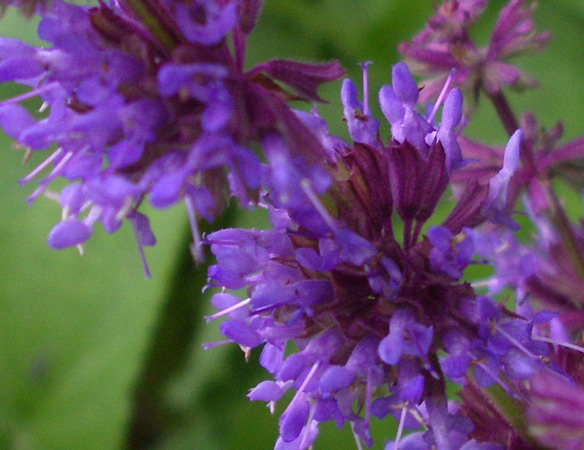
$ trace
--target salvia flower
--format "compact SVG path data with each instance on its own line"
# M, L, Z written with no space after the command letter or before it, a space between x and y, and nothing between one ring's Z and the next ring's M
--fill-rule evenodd
M399 49L416 73L431 77L426 83L422 93L424 101L436 96L451 70L455 69L454 84L477 95L480 88L484 88L489 94L496 94L504 87L522 88L535 86L535 81L517 67L506 61L517 54L541 49L549 39L549 33L535 33L531 16L535 5L525 7L522 0L511 0L501 11L486 48L478 48L470 36L469 30L487 4L485 0L473 1L449 0L436 7L435 15L429 19L426 28L409 42L402 43Z
M524 193L526 193L530 209L537 215L553 209L553 200L548 181L552 177L560 177L579 190L582 186L580 161L584 152L584 139L581 137L559 144L564 129L560 121L548 130L542 129L532 114L527 113L522 116L519 124L523 133L521 163L509 184L509 206L515 205ZM502 167L504 149L486 145L463 137L460 141L460 146L463 157L468 160L468 164L463 169L453 174L453 182L465 182L478 179L484 182L492 177Z
M569 224L571 235L569 240L555 229L550 220L529 210L531 220L536 226L534 243L521 242L511 232L492 229L475 233L477 255L490 260L495 270L494 276L482 282L489 287L489 293L495 294L506 288L514 289L517 299L522 301L529 297L543 304L546 308L559 314L558 320L569 331L578 331L584 323L584 317L581 311L584 300L582 280L582 262L578 257L579 247L584 244L582 227L576 224Z
M14 39L0 39L0 81L14 81L32 87L28 93L0 102L0 126L18 143L33 152L52 149L53 154L21 181L28 182L50 167L29 199L45 194L57 199L63 210L62 219L49 235L49 244L56 249L81 244L90 236L95 222L101 222L108 233L117 230L125 218L132 223L140 246L155 243L146 218L137 211L147 196L154 207L163 208L184 200L193 226L196 257L202 257L196 224L199 217L213 220L231 193L244 205L255 203L260 184L273 185L271 165L288 165L292 171L313 181L314 186L326 184L326 175L311 167L315 159L327 159L326 151L285 103L290 98L321 102L315 90L323 82L339 77L343 72L337 63L320 65L282 60L270 61L243 72L246 37L253 27L261 2L210 1L198 2L144 2L143 8L134 9L132 2L102 2L96 7L80 7L56 0L43 13L38 35L53 47L37 49ZM267 139L279 139L278 157L269 157L266 168L250 147ZM38 96L50 113L37 119L18 103ZM48 185L59 176L71 183L59 194L49 192ZM231 50L227 34L232 35L236 47Z
M264 345L259 361L275 380L261 383L249 393L249 398L275 404L288 389L296 392L279 420L280 436L275 448L308 448L316 438L318 423L333 420L339 427L349 421L356 439L371 447L370 418L395 415L402 429L420 427L420 417L429 430L421 438L426 448L476 448L471 423L457 411L446 406L445 379L464 384L468 375L484 387L497 384L511 396L517 395L508 380L523 380L541 366L540 357L546 354L546 345L532 340L533 318L516 315L497 305L490 297L480 296L461 277L475 255L474 227L489 220L498 222L505 209L506 184L516 167L522 132L517 132L506 147L504 167L487 183L470 185L444 224L428 228L424 236L423 227L449 184L451 173L463 164L455 143L463 105L458 90L445 93L441 124L433 124L440 105L421 115L417 110L418 90L405 63L393 67L392 85L383 87L378 98L395 135L385 145L366 105L359 102L353 83L345 81L342 92L345 116L353 142L342 147L322 130L320 121L304 119L324 142L335 142L336 159L326 164L333 182L321 196L305 178L288 180L299 184L297 201L284 202L263 197L273 222L274 230L222 230L209 234L206 239L218 261L209 271L210 285L223 288L212 300L219 311L208 319L227 318L219 327L225 336L246 351ZM398 238L393 222L395 212L403 224L403 235ZM242 301L228 291L245 288L248 297ZM410 437L397 446L409 448Z

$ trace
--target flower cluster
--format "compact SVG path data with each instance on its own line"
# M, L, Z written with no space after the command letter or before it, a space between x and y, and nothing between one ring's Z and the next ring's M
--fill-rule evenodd
M30 153L52 149L52 154L21 181L26 183L51 166L29 200L44 194L60 202L63 217L48 236L55 249L83 244L98 221L111 233L127 219L132 224L140 249L155 242L147 217L137 210L146 198L158 209L185 201L195 241L193 252L198 259L205 244L217 259L209 269L208 287L218 288L211 300L224 337L247 353L261 346L260 364L274 377L255 386L247 397L274 407L288 391L294 392L280 419L276 449L307 449L317 439L320 422L350 425L358 447L373 445L370 420L394 416L399 430L386 449L465 449L537 448L561 443L562 448L583 448L582 420L565 413L584 407L584 370L580 361L581 337L571 342L583 326L584 230L570 220L550 181L554 175L570 176L569 165L583 156L584 137L559 146L561 125L544 132L530 113L517 121L503 91L534 85L530 78L506 60L519 53L543 47L550 35L536 32L531 15L534 6L511 0L502 10L486 48L477 48L468 31L488 3L484 0L444 0L421 33L399 48L408 61L393 65L392 83L378 90L378 104L391 133L385 136L368 103L368 63L363 64L362 100L352 80L344 80L340 95L350 140L332 135L318 112L294 111L287 101L321 102L317 87L344 74L338 63L314 64L275 59L244 70L247 37L256 24L262 0L104 0L94 7L74 6L62 0L47 2L9 2L42 13L38 35L53 47L37 49L14 39L0 38L0 81L14 81L32 88L26 93L0 102L0 127ZM200 238L197 220L213 220L231 196L243 206L267 209L272 229L220 229ZM479 95L490 98L510 139L503 148L491 147L461 136ZM518 239L514 214L521 198L535 228L532 243ZM487 265L494 271L489 279L472 283L466 278L470 265ZM33 114L19 103L39 96L49 115ZM446 218L440 222L433 214L451 192L454 201ZM57 176L70 182L58 195L47 188ZM460 387L459 403L450 402L446 387L450 383ZM411 73L432 77L419 87ZM512 289L512 300L500 298L505 289Z
M214 219L231 192L244 206L253 201L261 184L270 182L270 168L263 165L251 146L274 134L284 143L279 156L305 176L323 178L319 173L305 174L302 168L306 158L326 157L326 153L285 104L287 98L321 101L316 92L319 83L339 77L343 72L337 63L320 65L273 59L244 73L243 64L246 37L253 28L261 2L197 2L189 7L181 2L144 2L144 8L133 9L133 2L114 2L91 8L72 5L58 0L44 10L38 35L53 46L48 49L37 49L17 40L5 38L0 39L0 81L12 80L31 87L28 93L0 102L0 125L8 135L32 152L56 147L51 155L21 182L27 182L52 164L53 168L42 180L28 200L47 192L48 184L59 176L71 182L58 194L53 194L63 209L62 219L49 234L49 246L60 248L82 244L90 237L94 223L101 222L108 233L117 230L125 218L132 223L139 245L153 245L155 241L146 217L137 210L147 195L155 208L166 208L182 199L186 204L193 228L195 257L201 257L196 218ZM37 96L49 110L48 117L34 118L19 102ZM230 50L227 33L233 33L234 50ZM140 24L140 14L147 14L150 21ZM290 87L291 92L285 90L277 81Z
M494 27L487 48L478 48L469 34L469 29L487 6L487 0L449 0L436 7L435 15L428 20L427 27L411 41L402 43L399 50L412 65L414 71L422 75L433 75L432 79L427 81L422 98L427 99L436 95L451 69L456 68L454 83L472 92L476 99L481 89L492 95L499 93L505 86L517 89L537 86L535 81L515 66L508 63L508 59L518 54L541 49L549 39L549 33L536 33L531 16L534 6L525 7L522 0L512 0L502 9L498 20Z
M377 123L356 97L354 85L346 80L341 94L353 144L335 144L336 159L330 169L334 183L322 202L310 192L310 183L301 183L306 189L303 198L283 208L269 204L274 230L259 231L231 229L218 231L206 237L218 262L209 271L212 284L225 288L212 299L219 312L211 318L228 317L220 326L223 334L246 350L265 343L260 361L276 380L261 383L249 393L250 399L276 403L289 388L297 391L280 419L280 440L276 448L306 448L316 438L318 423L334 419L339 427L349 421L356 436L370 447L369 416L381 418L393 413L405 428L419 428L421 415L432 431L420 437L426 445L455 449L473 440L469 419L448 410L444 387L447 379L465 385L465 375L471 370L476 383L483 388L496 383L513 394L505 379L525 380L541 365L540 358L546 356L547 346L530 338L534 322L548 320L540 315L520 316L496 305L492 298L478 295L461 279L475 252L474 228L487 220L512 224L506 212L507 185L517 166L522 132L515 133L506 147L503 168L485 184L469 185L443 224L422 230L448 186L452 170L463 165L457 138L462 106L460 91L453 89L445 97L441 123L434 124L438 104L426 116L417 112L418 89L405 64L393 66L393 85L381 87L379 102L393 132L387 145L377 132ZM293 206L309 203L321 221ZM242 301L226 291L247 288L248 298ZM393 225L394 214L401 219L404 234L399 238Z

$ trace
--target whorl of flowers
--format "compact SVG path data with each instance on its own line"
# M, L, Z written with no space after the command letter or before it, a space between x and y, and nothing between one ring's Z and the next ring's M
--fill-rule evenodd
M487 0L448 0L435 8L435 15L428 20L426 28L411 41L402 43L399 48L414 72L425 76L432 75L432 79L427 80L422 96L424 101L436 95L451 69L455 68L454 84L472 92L476 96L482 87L491 95L499 93L503 87L523 88L535 87L536 81L515 66L508 63L508 59L527 51L535 51L541 49L549 39L549 33L536 33L531 15L535 4L525 7L523 0L511 0L501 11L497 22L494 27L487 48L478 48L469 34L469 30L488 4Z
M0 102L0 125L8 135L31 152L53 148L53 154L21 181L26 183L52 165L29 200L45 193L59 201L63 211L61 222L49 234L49 245L56 248L78 245L89 239L95 222L101 222L108 233L117 230L125 218L132 223L139 245L153 245L155 241L146 217L137 210L147 195L154 208L165 208L183 199L186 204L193 228L195 256L201 257L196 218L214 219L231 192L246 206L255 200L260 184L269 183L270 171L250 148L270 134L282 140L281 157L288 159L305 177L324 177L316 173L303 173L305 159L326 158L326 154L318 142L287 107L285 100L292 98L320 102L316 89L322 82L339 77L343 72L337 63L319 65L274 59L243 72L246 38L254 26L262 1L198 1L191 4L175 1L144 1L138 9L132 1L102 2L96 7L80 7L56 0L44 9L38 36L53 45L48 49L37 49L14 39L0 38L0 81L15 81L33 88L23 95ZM50 111L46 117L36 118L18 103L37 96ZM58 176L71 182L58 194L48 191L47 186ZM232 34L233 50L228 43L228 32Z
M469 370L479 387L497 384L514 395L508 380L524 380L533 373L548 350L546 344L530 340L534 321L548 320L541 316L522 317L496 305L491 298L479 295L460 278L474 256L473 228L487 220L512 224L505 211L507 184L517 166L522 132L517 132L506 146L504 167L485 184L470 184L443 225L422 229L447 188L452 171L463 164L457 142L462 104L460 92L454 88L445 97L440 124L434 124L438 105L424 115L417 112L418 88L403 62L393 67L393 86L384 86L379 93L380 106L392 129L392 138L385 144L366 105L358 100L353 83L346 79L342 91L345 116L353 142L349 145L320 132L326 142L334 142L335 161L328 168L334 181L324 197L318 198L307 179L296 178L304 190L282 207L265 198L275 229L262 231L231 229L217 231L206 237L218 262L209 271L212 285L224 287L212 300L219 312L210 318L229 317L219 326L226 337L246 350L263 345L260 362L275 378L261 383L249 393L249 398L274 404L291 388L296 392L280 419L280 438L275 448L306 448L316 439L319 423L333 419L339 427L349 421L356 436L368 446L373 445L369 431L370 415L382 418L392 413L404 428L419 428L421 420L430 430L421 438L426 445L446 449L472 444L472 426L468 419L448 409L444 388L447 379L463 384ZM393 223L394 214L403 222L403 236L397 237ZM229 292L246 287L248 298L243 301ZM295 178L282 166L281 179Z

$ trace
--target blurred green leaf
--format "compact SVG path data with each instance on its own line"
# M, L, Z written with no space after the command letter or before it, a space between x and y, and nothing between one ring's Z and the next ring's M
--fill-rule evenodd
M24 198L34 190L34 184L20 188L16 182L35 166L22 166L23 151L16 151L6 138L1 138L0 146L4 155L0 171L3 181L0 185L2 212L0 219L0 307L0 448L33 449L89 448L102 449L119 448L123 440L130 407L129 396L141 364L141 360L170 275L173 269L179 241L186 224L183 212L178 208L154 214L153 228L159 239L158 247L146 250L154 276L154 280L145 280L131 231L127 225L111 237L99 228L87 245L82 258L74 248L58 252L47 248L46 235L60 217L60 207L42 196L28 209ZM35 42L31 30L34 24L17 17L12 11L0 24L1 34L16 36ZM0 99L15 94L6 86L0 86Z

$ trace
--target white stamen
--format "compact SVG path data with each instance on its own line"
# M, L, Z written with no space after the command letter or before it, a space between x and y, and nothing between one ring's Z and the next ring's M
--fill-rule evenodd
M191 246L191 251L192 255L196 262L200 263L204 262L204 255L202 249L201 235L199 230L195 208L191 198L189 196L185 196L185 204L193 238L193 243Z
M394 450L398 450L399 446L399 442L401 438L402 434L408 409L408 406L407 401L402 408L400 416L400 420L398 426L394 443Z
M94 223L99 220L101 216L104 208L98 205L93 205L90 210L86 217L83 220L84 223L89 226L93 226Z
M471 286L476 289L478 288L489 287L491 283L491 281L489 280L483 280L481 281L473 282L472 281Z
M305 388L311 380L314 375L320 364L320 362L316 362L312 367L308 373L302 384L299 388L291 401L288 406L288 408L294 403Z
M363 95L363 114L367 116L371 115L368 103L368 67L371 63L371 60L360 64L362 71Z
M222 345L234 343L230 340L221 340L223 341L218 341L206 343L202 344L203 349L206 350Z
M535 336L531 339L546 342L556 345L562 346L579 352L584 353L584 348L571 343L558 341L550 338L543 337L537 336Z
M123 220L127 215L133 208L133 200L131 196L127 196L124 198L124 202L122 206L116 215L115 218L119 221Z
M514 394L510 388L494 373L490 369L487 365L481 362L477 362L477 365L480 367L498 383L505 391L505 392L513 398L518 400L519 399L516 394Z
M301 180L300 184L303 191L322 218L332 231L337 231L337 226L334 220L326 208L319 199L313 190L311 184L309 180L305 178Z
M49 199L58 203L60 203L60 194L50 189L46 189L43 193L44 197ZM68 215L66 218L69 217Z
M62 159L54 168L44 181L42 181L39 186L31 195L27 200L30 202L43 193L48 184L58 175L73 156L75 154L72 152L68 152Z
M310 425L313 420L314 415L316 411L316 408L317 404L315 403L311 405L308 418L302 435L302 438L298 447L299 449L305 448L305 443L310 431Z
M434 106L427 119L427 122L432 123L433 119L444 100L449 91L450 86L452 83L455 72L454 67L450 72L449 76L448 76L440 93Z
M351 430L358 450L363 450L358 434L355 432L354 423L355 422L350 422Z
M512 336L504 330L498 325L495 324L495 329L499 332L508 340L528 356L534 359L539 359L538 356L533 353L524 346Z
M251 299L252 298L248 298L240 302L222 310L212 315L206 316L204 316L204 318L207 323L219 317L223 316L232 312L250 303Z
M60 147L47 158L32 171L26 176L23 179L19 180L19 184L22 185L26 183L36 176L62 153L63 149Z
M25 93L18 96L13 97L2 102L0 102L0 106L9 104L13 104L18 103L27 99L35 97L44 92L45 92L58 85L57 81L38 88Z

